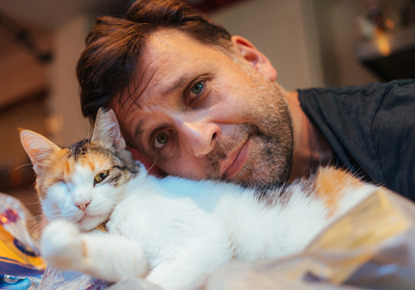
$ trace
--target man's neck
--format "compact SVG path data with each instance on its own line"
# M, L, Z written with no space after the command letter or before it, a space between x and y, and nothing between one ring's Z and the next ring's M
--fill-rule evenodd
M290 182L297 178L303 177L307 177L315 171L319 165L325 165L329 163L332 157L332 150L322 134L310 121L301 108L298 98L298 92L287 92L287 101L290 111L292 117L294 140L293 157L289 179Z

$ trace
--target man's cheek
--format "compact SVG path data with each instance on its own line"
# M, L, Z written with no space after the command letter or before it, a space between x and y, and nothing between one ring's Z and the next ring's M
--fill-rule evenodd
M132 154L133 159L138 161L142 163L146 168L147 169L149 174L158 177L164 177L168 175L165 172L155 165L153 161L152 161L147 158L137 150L134 148L127 146L127 150L129 150Z

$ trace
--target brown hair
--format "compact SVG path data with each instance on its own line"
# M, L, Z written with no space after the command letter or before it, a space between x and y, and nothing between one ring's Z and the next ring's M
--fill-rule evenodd
M186 33L192 37L204 43L226 48L230 41L230 34L222 27L212 21L200 12L177 0L139 0L128 9L125 18L102 17L98 18L94 27L87 37L86 46L78 62L77 69L77 75L80 86L80 93L82 113L92 121L95 120L97 112L100 107L106 107L115 95L122 94L127 89L139 67L139 55L147 37L153 32L160 28L176 28Z

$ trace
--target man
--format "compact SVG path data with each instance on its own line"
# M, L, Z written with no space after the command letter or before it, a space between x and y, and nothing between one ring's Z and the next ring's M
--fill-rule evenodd
M277 72L266 57L247 40L239 36L230 36L228 32L198 12L175 0L145 0L136 2L129 10L125 19L105 17L99 19L87 39L87 46L78 63L77 73L81 88L81 101L83 114L93 120L99 107L113 108L118 118L123 134L129 146L140 153L141 159L169 174L195 179L222 179L246 185L268 185L308 176L319 166L331 164L348 169L365 179L388 187L410 198L415 199L415 125L415 81L411 80L357 87L286 92L276 82Z

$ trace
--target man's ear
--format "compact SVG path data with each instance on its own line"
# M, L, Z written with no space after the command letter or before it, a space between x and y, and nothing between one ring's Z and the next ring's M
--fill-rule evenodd
M246 39L237 35L231 36L231 41L237 54L240 54L243 58L254 66L258 72L259 72L271 81L275 81L277 77L277 72L267 57L263 54L250 42Z

